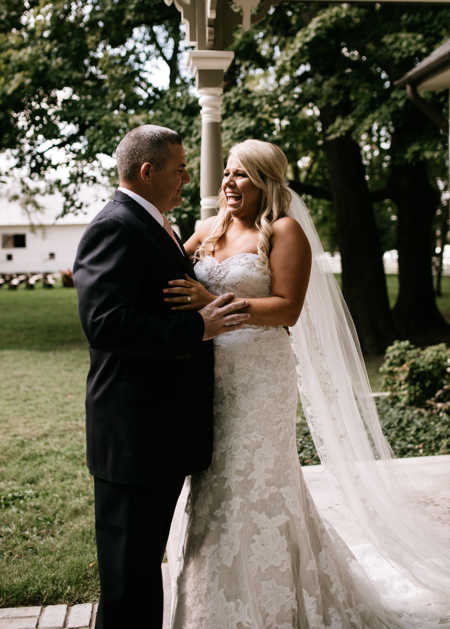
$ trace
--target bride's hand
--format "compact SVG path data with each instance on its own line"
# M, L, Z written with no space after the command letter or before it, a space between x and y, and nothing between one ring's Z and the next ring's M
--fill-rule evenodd
M203 285L186 274L184 279L180 279L169 281L169 288L163 289L164 296L164 301L172 305L172 310L199 310L214 300L217 296L210 293Z

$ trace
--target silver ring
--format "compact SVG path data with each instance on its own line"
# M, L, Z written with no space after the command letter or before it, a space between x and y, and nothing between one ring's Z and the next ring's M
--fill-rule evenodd
M191 301L192 301L190 296L187 296L187 303L191 303Z

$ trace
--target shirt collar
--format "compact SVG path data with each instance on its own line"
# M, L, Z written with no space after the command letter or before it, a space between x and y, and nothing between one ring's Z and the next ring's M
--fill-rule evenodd
M126 194L138 203L163 227L164 222L162 213L149 201L133 191L119 185L118 190Z

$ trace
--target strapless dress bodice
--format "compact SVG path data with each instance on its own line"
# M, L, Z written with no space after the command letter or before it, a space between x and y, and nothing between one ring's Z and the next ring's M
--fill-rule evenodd
M271 296L271 273L258 254L250 252L241 252L219 261L210 255L200 259L195 266L195 272L198 280L213 294L218 296L228 292L232 293L238 298L261 298ZM215 348L226 345L229 350L233 345L237 351L241 351L249 341L265 344L269 343L269 337L275 342L281 338L284 344L287 336L285 329L281 326L266 326L246 324L239 329L222 334L214 339Z
M207 287L211 293L218 295L228 292L234 293L236 297L247 297L251 298L271 296L271 274L262 261L259 255L251 252L242 252L226 258L222 261L217 261L213 256L206 256L197 262L195 269L198 280Z

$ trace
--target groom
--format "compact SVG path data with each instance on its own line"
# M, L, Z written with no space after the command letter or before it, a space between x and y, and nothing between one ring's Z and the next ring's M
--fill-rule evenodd
M181 202L182 186L189 181L181 137L173 130L152 125L143 125L132 130L120 142L116 153L120 185L113 198L91 223L80 242L74 266L74 279L78 294L80 319L90 347L91 365L87 379L86 412L88 466L94 477L96 534L101 592L95 629L161 629L163 600L161 564L175 505L186 475L206 468L210 464L212 444L213 348L210 339L233 327L239 327L248 315L237 312L247 305L243 300L231 304L232 295L222 296L199 311L172 311L162 298L169 280L195 274L182 245L169 226L166 214Z

